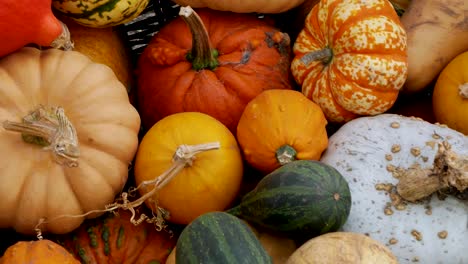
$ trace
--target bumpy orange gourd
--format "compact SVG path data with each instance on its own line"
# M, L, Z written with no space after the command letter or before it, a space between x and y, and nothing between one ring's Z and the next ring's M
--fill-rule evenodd
M105 208L122 189L128 177L128 168L136 152L140 125L139 116L135 108L131 105L125 88L109 67L94 62L84 55L75 51L63 51L55 49L41 50L27 47L8 55L0 60L0 133L0 148L4 154L0 162L0 201L0 228L14 228L17 232L32 234L42 218L47 222L39 226L43 232L68 233L79 226L85 217L60 217L64 215L80 215L92 210ZM94 213L86 217L96 217Z
M321 107L330 122L345 122L362 115L375 115L386 111L392 106L407 76L407 53L406 34L393 7L389 1L383 0L362 1L358 0L321 0L311 11L306 19L304 28L299 35L294 45L294 57L291 67L296 82L302 87L302 92Z
M223 211L232 203L239 191L243 173L243 167L242 158L235 137L222 123L210 116L199 112L183 112L168 116L156 123L144 136L141 142L136 156L135 167L135 181L138 186L146 182L139 190L142 197L151 192L156 185L159 190L144 202L156 213L162 212L156 206L160 207L169 213L168 221L179 224L187 224L200 215L212 211Z
M13 245L8 248L0 260L0 264L27 264L31 263L38 264L79 264L80 262L73 257L67 250L58 244L49 240L45 240L31 241L20 241Z
M468 51L467 51L455 57L442 71L439 76L435 85L432 99L434 112L436 120L440 123L446 124L451 128L468 135Z
M110 213L99 218L90 220L86 222L73 232L59 237L57 241L83 263L106 264L110 263L135 264L164 263L172 249L175 247L177 236L167 230L157 230L154 225L146 222L136 225L130 222L132 214L128 211L120 210L118 214Z
M52 46L59 47L66 45L68 49L71 45L66 27L56 18L52 12L52 0L1 0L0 17L0 57L8 54L28 44L37 44L43 46Z
M202 112L218 119L234 133L239 119L246 104L264 89L290 89L292 84L289 71L290 59L290 41L288 35L280 32L264 19L260 19L253 14L241 14L204 9L194 12L188 7L181 9L181 16L167 24L156 34L139 58L137 75L138 83L137 95L138 109L142 117L143 127L148 129L159 120L168 115L186 111Z
M247 105L242 115L237 128L237 138L243 152L246 160L249 164L265 173L268 173L289 162L300 159L307 159L318 160L322 152L327 148L328 140L326 128L327 121L322 111L319 106L307 98L301 92L290 90L269 90L261 93Z

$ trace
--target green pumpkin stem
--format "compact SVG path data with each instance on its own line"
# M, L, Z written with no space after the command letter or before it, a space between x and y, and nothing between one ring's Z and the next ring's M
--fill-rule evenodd
M282 145L276 152L276 158L279 163L281 166L296 160L297 151L291 146L289 145Z
M186 7L181 7L179 14L183 19L187 25L190 29L192 36L192 47L191 51L187 54L186 59L192 63L192 68L197 71L205 69L214 70L219 64L217 59L218 55L218 51L212 48L207 30L198 14L189 6Z
M323 48L323 49L307 53L301 58L301 62L307 65L314 61L321 61L324 65L328 65L332 60L333 56L333 52L331 48L329 47L328 47Z

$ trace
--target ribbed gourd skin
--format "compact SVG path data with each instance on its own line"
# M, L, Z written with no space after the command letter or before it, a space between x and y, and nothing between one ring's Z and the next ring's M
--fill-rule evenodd
M284 233L291 237L302 239L308 239L324 233L336 231L345 223L350 212L351 204L351 196L348 183L336 169L319 161L305 160L298 160L284 165L263 178L252 191L245 195L238 206L227 211L232 214L270 230Z
M115 26L129 22L141 14L148 5L151 0L73 0L53 0L52 4L55 10L72 19L78 23L85 26L99 28Z
M201 215L184 228L178 239L176 247L176 264L197 264L201 263L206 264L234 264L245 263L268 264L272 263L271 258L250 228L238 218L227 213L223 212L212 212Z

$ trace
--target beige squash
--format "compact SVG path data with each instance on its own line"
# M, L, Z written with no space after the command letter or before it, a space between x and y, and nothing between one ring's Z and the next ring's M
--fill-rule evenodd
M109 67L91 61L87 56L75 51L64 51L53 49L41 51L34 48L24 48L0 60L0 120L4 126L0 128L0 148L2 152L0 182L0 228L12 228L21 233L31 234L41 219L47 220L39 227L43 232L66 233L78 227L85 217L72 217L97 209L104 209L122 189L128 177L128 167L136 152L140 122L139 115L130 102L125 88ZM96 217L96 213L86 217Z

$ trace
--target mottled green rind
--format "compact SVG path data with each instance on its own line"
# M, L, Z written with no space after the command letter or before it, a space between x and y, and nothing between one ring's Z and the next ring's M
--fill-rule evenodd
M296 160L279 168L263 178L252 191L245 195L239 205L227 211L227 212L272 231L281 232L289 236L308 239L321 234L338 230L346 221L349 215L351 206L351 196L348 183L336 169L319 161L303 160Z
M225 212L211 212L200 216L187 225L179 236L176 247L176 264L197 264L201 263L206 264L237 264L241 263L270 264L272 260L250 228L238 218Z

